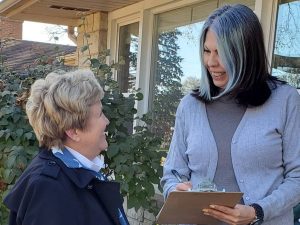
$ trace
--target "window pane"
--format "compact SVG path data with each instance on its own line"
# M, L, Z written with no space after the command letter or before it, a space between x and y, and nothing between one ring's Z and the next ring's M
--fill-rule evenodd
M120 27L119 32L119 38L118 59L120 63L121 61L120 69L118 72L118 82L121 88L122 92L126 93L129 92L135 88L136 75L137 67L137 58L139 38L139 23L138 22Z
M281 0L279 5L277 18L276 33L275 41L273 58L272 63L272 74L279 77L294 86L300 89L300 1Z
M199 19L199 10L201 15L201 11L199 7L194 12L192 7L186 7L181 9L161 14L156 17L157 29L155 44L154 59L154 67L152 71L153 80L154 84L152 92L152 98L149 103L153 113L153 129L163 140L162 148L167 150L170 142L175 120L175 112L181 98L197 86L199 82L200 73L199 54L199 37L203 24L203 20ZM202 15L206 15L208 11L204 10ZM212 2L211 9L215 8ZM207 7L202 8L207 10ZM216 0L214 2L216 7Z
M176 109L182 97L198 86L201 74L200 68L199 47L199 39L204 21L210 13L220 5L229 1L208 0L198 4L163 13L156 16L156 22L155 26L156 30L153 54L152 83L153 81L151 96L149 99L149 107L153 114L153 129L156 134L160 135L163 139L162 149L168 149L171 140L172 132L174 126ZM231 0L230 3L245 3L254 9L255 4L255 0L251 0L237 1Z

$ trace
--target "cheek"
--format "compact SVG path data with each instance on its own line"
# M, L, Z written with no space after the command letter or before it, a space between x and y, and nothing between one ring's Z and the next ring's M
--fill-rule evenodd
M229 78L228 74L226 72L226 82L228 82Z
M219 56L218 58L218 63L221 68L225 71L225 68L223 63L220 58Z
M203 57L203 61L205 66L207 67L208 62L208 58L204 53Z

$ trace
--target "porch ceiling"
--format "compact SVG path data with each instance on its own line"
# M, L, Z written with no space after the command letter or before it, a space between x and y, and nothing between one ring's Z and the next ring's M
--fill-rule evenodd
M65 25L76 26L80 23L79 20L83 15L90 14L94 12L99 11L109 12L126 6L132 4L142 1L143 0L5 0L0 3L0 16L8 17L12 19L33 21Z

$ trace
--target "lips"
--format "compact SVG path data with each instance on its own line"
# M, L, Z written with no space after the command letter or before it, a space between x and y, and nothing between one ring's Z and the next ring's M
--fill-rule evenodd
M217 78L222 76L225 75L225 72L211 72L211 74L212 76Z

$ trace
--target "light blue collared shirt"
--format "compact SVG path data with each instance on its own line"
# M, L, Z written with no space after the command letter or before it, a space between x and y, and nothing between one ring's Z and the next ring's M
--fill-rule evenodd
M64 147L75 157L79 164L78 165L79 168L83 167L99 173L100 169L104 168L104 164L103 155L102 158L99 156L96 157L92 160L90 160L81 154L77 151L67 146ZM51 148L54 155L58 152L62 154L63 154L63 151L57 147L53 147Z

